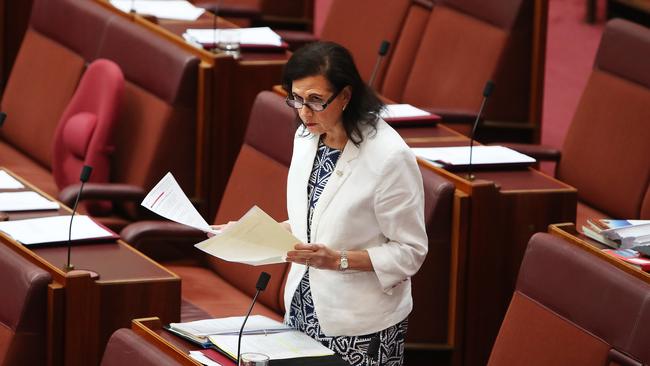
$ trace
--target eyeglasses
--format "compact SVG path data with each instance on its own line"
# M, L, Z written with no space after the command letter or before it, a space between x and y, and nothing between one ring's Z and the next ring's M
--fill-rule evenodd
M315 102L307 102L298 100L287 96L286 100L286 104L290 107L296 109L300 109L305 105L311 110L315 112L319 112L324 111L339 94L341 90L336 91L325 103Z

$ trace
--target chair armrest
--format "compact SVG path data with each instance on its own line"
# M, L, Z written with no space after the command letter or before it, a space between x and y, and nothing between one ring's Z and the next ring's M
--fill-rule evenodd
M153 240L160 239L166 242L176 242L180 241L185 242L191 241L195 243L200 240L207 239L207 235L202 231L179 223L168 221L138 221L127 226L121 231L120 235L123 240L138 248L138 244L146 240Z
M141 187L127 184L105 183L85 183L83 191L79 200L109 200L115 202L121 202L128 201L140 203L147 194ZM73 205L82 183L77 183L68 186L61 190L58 196L59 201L70 207Z
M559 162L561 158L561 151L557 149L551 147L540 145L525 144L519 143L495 143L489 145L500 145L514 150L524 154L532 157L539 161L548 161Z

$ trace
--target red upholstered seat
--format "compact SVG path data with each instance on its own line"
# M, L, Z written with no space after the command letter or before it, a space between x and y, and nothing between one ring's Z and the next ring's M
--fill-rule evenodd
M125 328L116 330L110 338L106 347L100 366L124 366L128 365L149 366L180 366L185 364L165 353L131 330Z
M650 358L647 322L650 318L650 284L631 275L589 252L554 236L540 233L533 236L530 241L520 269L516 289L492 351L488 365L573 366L629 365L649 364Z
M0 366L32 365L46 365L46 345L47 323L47 288L51 280L50 274L25 259L5 245L0 245L0 278L2 282L2 289L0 293Z
M110 154L113 150L112 133L115 123L124 88L124 77L118 65L108 60L100 59L90 64L83 76L76 91L61 118L55 133L53 148L52 172L60 190L78 181L81 170L84 165L88 165L94 168L89 182L107 183L110 178ZM110 209L110 203L95 202L90 206L86 206L90 212Z

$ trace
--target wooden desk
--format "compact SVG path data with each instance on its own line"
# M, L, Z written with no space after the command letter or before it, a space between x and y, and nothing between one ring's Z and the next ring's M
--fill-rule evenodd
M62 269L66 261L67 247L52 247L28 248L0 232L0 242L50 273L53 279L48 289L48 336L44 343L48 350L48 365L98 365L109 337L116 329L129 326L132 319L145 316L158 316L166 322L175 322L180 320L181 284L180 278L120 240L111 243L75 245L72 249L71 260L77 269L91 270L99 274L99 278L93 278L87 273L67 273ZM69 214L71 209L63 207L57 211L44 211L34 214L24 212L9 214L10 219ZM32 190L53 199L21 179L27 188L22 190Z
M452 182L456 187L452 216L452 241L447 348L452 350L452 364L457 365L485 365L511 297L519 269L528 240L535 232L546 231L549 224L575 220L577 200L577 194L574 188L533 169L490 171L475 172L476 179L472 181L466 179L465 173L452 173L437 167L425 160L420 159L418 163ZM434 147L455 146L464 146L469 143L468 139L444 126L397 130L410 145Z
M164 330L162 327L164 323L157 317L149 317L151 318L134 319L132 323L132 330L150 343L164 353L175 359L182 365L201 365L189 357L189 351L199 350L200 348ZM336 366L341 366L348 365L339 356L335 356L317 357L313 363L311 359L299 359L301 365ZM217 357L220 364L224 366L234 366L235 362L218 353ZM270 366L277 365L285 365L296 364L296 360L270 360Z

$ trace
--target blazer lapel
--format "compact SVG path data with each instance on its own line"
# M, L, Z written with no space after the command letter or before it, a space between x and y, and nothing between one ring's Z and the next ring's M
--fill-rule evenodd
M352 168L352 161L358 157L359 153L359 149L355 144L350 141L348 141L337 163L334 171L331 175L324 189L319 198L314 211L312 219L311 232L312 242L317 237L318 225L322 214L326 209L337 192L350 175Z

